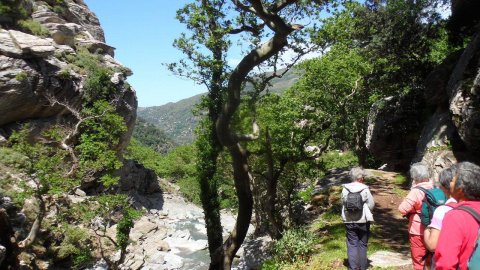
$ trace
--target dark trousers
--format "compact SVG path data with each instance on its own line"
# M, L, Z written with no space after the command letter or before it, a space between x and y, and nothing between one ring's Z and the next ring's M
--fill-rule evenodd
M368 265L367 254L367 248L368 240L370 232L370 223L345 223L346 229L346 237L348 260L349 265L348 269L359 270L363 270L367 269Z

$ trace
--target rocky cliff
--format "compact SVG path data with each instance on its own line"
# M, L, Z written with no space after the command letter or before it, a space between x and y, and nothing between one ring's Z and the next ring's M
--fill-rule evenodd
M20 123L31 123L37 126L45 123L62 121L81 109L81 105L85 82L87 76L81 68L77 68L76 61L79 50L85 50L93 54L97 54L102 65L112 70L111 81L115 87L115 109L123 118L128 128L123 137L118 149L123 149L128 143L135 122L137 102L134 90L126 84L125 78L131 74L130 70L122 65L114 59L114 48L105 43L103 31L95 14L89 10L82 0L46 1L25 1L18 1L17 6L29 15L28 20L38 28L42 28L41 37L28 32L39 32L27 26L22 27L4 17L0 33L0 128L3 129L1 134L4 138Z
M114 48L105 43L104 34L97 17L88 8L82 0L8 0L0 3L0 269L82 269L105 253L111 254L116 248L108 250L97 246L98 231L112 226L123 219L130 218L127 211L134 211L127 196L119 193L147 194L160 191L156 176L153 172L132 161L123 160L122 152L129 143L136 117L137 103L135 92L125 79L133 73L114 59ZM129 228L120 233L128 240ZM117 242L108 242L109 247L118 246Z
M452 54L427 77L424 88L415 93L409 95L416 98L402 97L391 97L377 104L372 108L369 118L369 125L367 139L367 145L372 154L379 159L397 169L408 169L409 164L420 161L427 163L430 167L435 176L443 169L458 161L467 160L479 162L480 157L480 37L478 29L467 47L463 50Z

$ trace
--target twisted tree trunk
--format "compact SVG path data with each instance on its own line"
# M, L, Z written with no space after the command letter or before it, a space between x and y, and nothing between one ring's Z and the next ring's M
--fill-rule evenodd
M252 0L251 3L256 15L263 19L276 34L270 40L248 54L242 60L234 70L229 78L227 90L228 95L218 119L216 125L217 134L221 143L226 147L232 156L233 164L235 186L238 199L239 206L236 224L230 235L221 248L216 251L215 258L210 265L210 269L230 269L235 255L245 238L251 221L253 206L253 201L252 192L250 186L251 176L248 164L246 151L240 143L244 138L252 138L255 136L238 136L231 125L233 116L237 110L240 104L240 100L242 85L250 71L257 66L282 50L287 44L287 36L299 27L286 25L281 18L275 13L267 13L261 2ZM288 1L292 3L297 1Z

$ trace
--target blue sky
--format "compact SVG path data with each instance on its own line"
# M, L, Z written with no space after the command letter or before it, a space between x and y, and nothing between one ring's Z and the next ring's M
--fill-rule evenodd
M181 53L172 46L173 40L186 29L175 19L176 11L184 5L188 0L139 0L135 1L103 0L85 0L86 4L98 17L105 33L106 43L116 48L115 58L133 71L134 74L127 79L135 89L140 107L156 106L178 101L206 91L205 87L175 76L168 71L162 64L176 61L182 57Z

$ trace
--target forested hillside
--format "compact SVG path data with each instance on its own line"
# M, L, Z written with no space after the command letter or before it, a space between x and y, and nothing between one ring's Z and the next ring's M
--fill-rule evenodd
M154 125L147 122L141 118L137 117L134 129L132 134L133 138L137 140L144 145L149 147L155 150L160 153L164 154L176 146L172 139L167 136L164 131L163 131Z
M178 144L183 144L192 143L195 137L194 132L195 128L202 113L200 112L196 115L193 111L200 102L203 95L198 95L173 103L169 103L161 106L147 107L138 109L138 116L144 119L149 123L154 125L168 136L174 140ZM288 70L281 78L276 78L271 81L271 86L268 87L268 92L280 94L290 87L299 77L299 71ZM247 83L245 89L246 93L251 92L253 89L252 85ZM272 74L268 72L265 74Z

